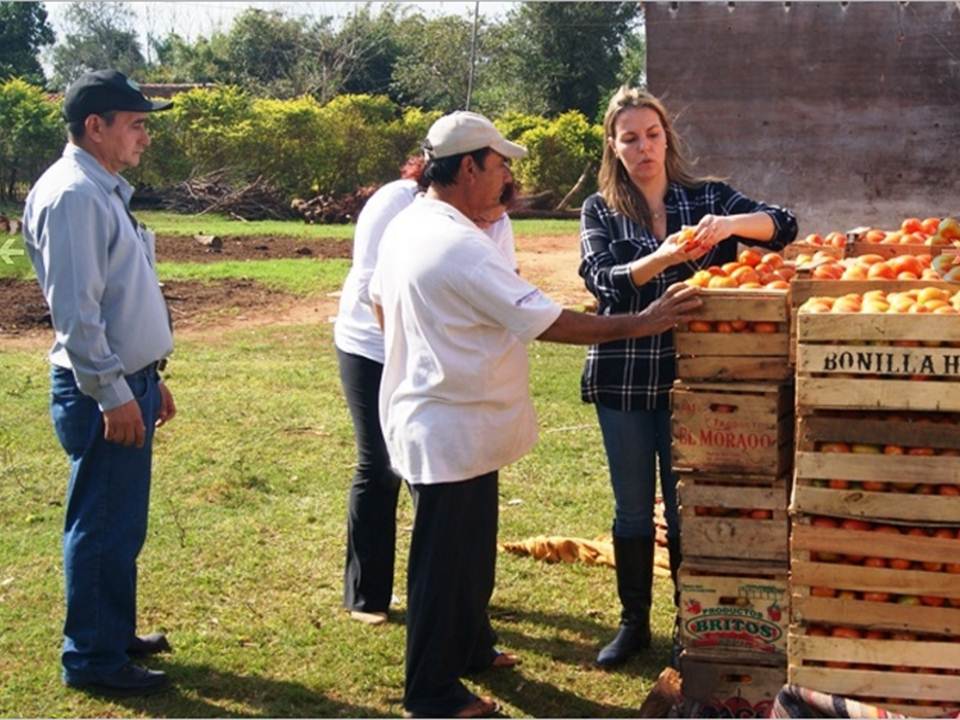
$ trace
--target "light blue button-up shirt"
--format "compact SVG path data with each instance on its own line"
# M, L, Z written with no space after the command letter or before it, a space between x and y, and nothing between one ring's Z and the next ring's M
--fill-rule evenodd
M155 243L153 234L135 223L127 208L134 189L122 176L108 172L90 153L68 142L61 158L42 175L30 192L25 205L23 231L26 247L50 310L56 338L50 353L51 364L72 369L81 391L97 400L102 410L110 410L134 398L124 377L168 356L174 348L168 313L155 270Z

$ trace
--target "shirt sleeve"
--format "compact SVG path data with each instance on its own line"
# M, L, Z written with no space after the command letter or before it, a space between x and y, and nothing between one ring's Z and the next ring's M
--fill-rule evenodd
M720 210L722 215L745 214L760 212L767 214L774 224L775 230L773 238L763 246L776 250L782 249L786 245L794 240L798 230L796 218L791 211L778 206L755 201L748 198L725 183L718 183ZM750 244L750 240L740 238Z
M64 192L47 209L37 243L45 268L40 284L51 311L52 324L58 339L68 355L80 390L95 399L104 411L120 406L133 399L133 395L123 375L123 363L109 345L101 305L106 287L108 264L108 240L111 236L108 212L89 196L79 192Z
M505 258L510 266L517 270L518 268L515 251L515 240L511 221L508 215L504 214L499 220L492 225L485 231Z
M416 195L416 189L403 183L391 183L378 190L370 199L358 217L354 238L353 262L356 272L358 296L362 305L371 305L369 286L376 265L381 239L386 228L391 220L413 201Z
M638 289L633 280L628 264L618 264L610 250L611 243L614 239L611 235L609 224L612 215L598 196L593 196L585 202L581 213L580 236L581 262L578 273L584 279L587 289L598 299L612 305L618 304L623 296L636 293Z
M550 327L562 313L562 308L536 287L519 277L504 259L491 250L466 270L464 280L456 290L474 309L492 322L505 328L525 343L530 343Z

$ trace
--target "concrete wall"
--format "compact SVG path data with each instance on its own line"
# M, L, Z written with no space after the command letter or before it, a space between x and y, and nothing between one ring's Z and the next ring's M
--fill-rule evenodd
M725 176L748 196L792 207L799 217L801 233L843 230L863 223L890 228L907 216L960 215L960 2L766 3L645 3L649 89L664 100L702 173Z

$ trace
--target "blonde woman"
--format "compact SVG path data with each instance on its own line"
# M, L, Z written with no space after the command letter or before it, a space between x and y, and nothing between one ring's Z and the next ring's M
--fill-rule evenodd
M796 219L788 210L750 200L722 181L694 176L663 103L643 90L622 87L611 100L604 119L604 148L598 180L599 191L584 202L581 219L581 277L598 302L598 314L638 313L662 295L671 284L687 279L697 269L736 260L737 241L780 249L797 235ZM671 568L675 586L680 559L679 528L675 482L671 466L669 391L676 374L673 332L590 346L581 382L582 400L595 404L607 456L615 503L613 530L618 592L622 607L620 627L615 639L599 652L597 664L614 667L649 645L654 537L653 514L658 460L667 521ZM682 226L696 226L693 244L679 241Z

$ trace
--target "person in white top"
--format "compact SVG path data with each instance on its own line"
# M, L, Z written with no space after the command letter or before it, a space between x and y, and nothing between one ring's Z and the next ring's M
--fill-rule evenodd
M420 190L418 182L426 160L421 156L409 159L401 171L401 179L385 184L370 197L358 217L353 249L353 263L342 290L334 334L342 387L353 421L357 455L357 466L351 485L348 503L346 559L344 573L344 606L355 619L371 624L385 623L393 591L396 527L396 511L401 478L391 469L380 426L378 398L384 356L382 332L372 312L368 289L383 233L390 221L402 210L412 203ZM485 231L512 268L516 266L512 226L503 206L498 206L490 216L496 218Z
M393 468L409 482L416 510L408 567L407 630L404 706L408 715L428 717L480 717L496 712L496 702L473 695L458 678L491 667L516 664L516 658L498 653L486 610L494 585L498 512L498 470L529 452L537 438L536 420L529 392L527 344L535 339L580 344L657 334L673 327L699 305L695 289L677 285L638 315L600 317L564 310L517 274L470 218L482 217L502 202L502 192L513 183L508 160L526 155L525 148L507 141L485 117L469 112L456 112L433 123L424 146L428 161L422 176L428 190L394 218L383 237L368 292L386 338L379 408L385 441Z

